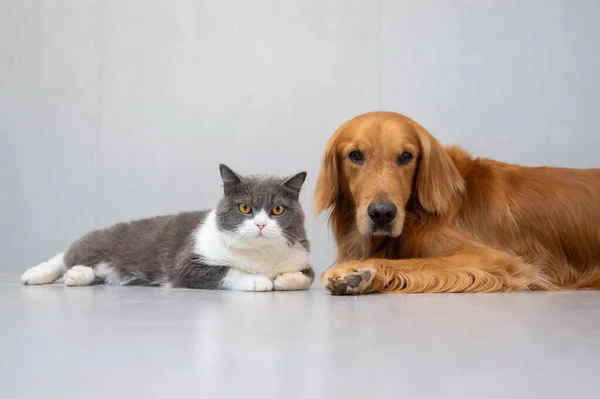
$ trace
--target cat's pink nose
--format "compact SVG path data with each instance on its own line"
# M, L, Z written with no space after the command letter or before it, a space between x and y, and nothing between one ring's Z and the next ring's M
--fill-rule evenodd
M257 222L255 223L257 227L258 227L260 231L261 230L265 227L266 227L266 223L262 222Z

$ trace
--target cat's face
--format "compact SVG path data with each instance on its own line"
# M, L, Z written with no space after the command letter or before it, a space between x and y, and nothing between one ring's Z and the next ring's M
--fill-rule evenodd
M288 178L257 176L240 176L225 165L219 165L224 186L224 196L220 201L216 210L218 227L232 236L234 245L242 247L251 246L276 245L292 245L306 240L304 228L304 214L298 199L299 193L306 176L305 171Z

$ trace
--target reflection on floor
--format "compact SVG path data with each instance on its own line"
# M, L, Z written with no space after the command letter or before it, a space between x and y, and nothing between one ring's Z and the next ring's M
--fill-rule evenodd
M551 397L595 398L600 361L600 292L427 295L375 295L359 297L332 297L319 289L303 292L251 293L181 290L135 287L108 287L20 286L17 275L0 274L0 384L4 398L290 398L520 398Z

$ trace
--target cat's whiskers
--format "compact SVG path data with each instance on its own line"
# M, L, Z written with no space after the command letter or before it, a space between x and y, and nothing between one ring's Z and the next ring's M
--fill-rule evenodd
M282 245L283 247L287 247L288 246L294 242L300 242L301 240L297 235L290 231L289 231L284 235L285 240L283 240ZM289 239L291 238L292 240Z

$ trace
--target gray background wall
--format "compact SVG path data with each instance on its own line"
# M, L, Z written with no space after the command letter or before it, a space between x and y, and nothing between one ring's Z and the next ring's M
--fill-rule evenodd
M221 192L217 164L224 161L242 172L292 173L303 169L310 172L302 199L308 212L324 143L338 125L357 114L381 108L405 113L423 124L444 143L459 143L476 154L529 165L544 164L578 167L600 167L600 101L600 2L579 0L313 0L291 1L270 0L238 1L210 0L0 0L0 271L20 271L64 249L70 241L86 231L125 219L213 206ZM322 271L334 259L334 246L323 219L308 218L315 267Z

